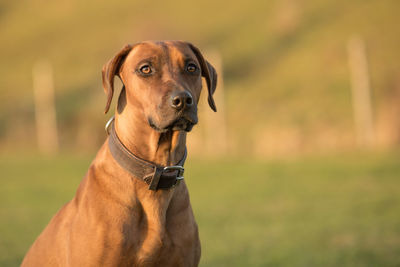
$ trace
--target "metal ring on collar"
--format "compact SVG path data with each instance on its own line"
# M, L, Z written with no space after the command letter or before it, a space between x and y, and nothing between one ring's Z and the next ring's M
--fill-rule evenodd
M110 127L115 118L115 116L112 116L107 122L105 126L105 130L108 136L110 133Z

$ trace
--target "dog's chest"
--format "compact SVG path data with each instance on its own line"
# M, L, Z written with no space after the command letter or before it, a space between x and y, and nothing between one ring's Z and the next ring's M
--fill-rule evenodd
M196 266L196 261L200 256L200 245L197 231L197 227L194 221L194 218L190 218L191 213L188 213L184 216L180 216L180 223L167 220L163 225L152 225L150 221L142 225L133 225L129 232L124 232L130 236L125 236L123 246L124 256L133 266Z
M195 266L194 261L197 246L196 239L192 239L189 246L183 246L182 240L176 240L179 238L175 238L174 242L171 238L165 236L160 244L157 240L154 240L154 243L146 242L147 244L141 247L137 256L135 263L139 266Z

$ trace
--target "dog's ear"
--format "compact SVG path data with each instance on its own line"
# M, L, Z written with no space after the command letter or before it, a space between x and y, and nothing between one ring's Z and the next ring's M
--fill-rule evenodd
M213 95L216 89L217 83L217 73L214 67L206 60L204 58L199 49L192 44L191 43L187 43L196 56L196 57L200 64L202 77L203 76L206 80L206 81L208 89L208 101L209 105L214 112L216 112L217 111L215 103L213 97Z
M107 113L110 107L112 100L114 92L114 78L116 75L119 76L119 72L122 65L126 57L129 53L132 50L133 46L128 44L123 47L118 53L103 66L102 71L102 77L103 87L105 92L107 96L107 101L105 109L105 111L103 112Z

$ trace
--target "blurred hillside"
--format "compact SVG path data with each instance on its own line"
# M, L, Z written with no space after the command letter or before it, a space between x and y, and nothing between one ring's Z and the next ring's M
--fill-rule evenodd
M104 139L103 124L109 116L103 116L104 99L100 71L103 64L125 44L148 39L178 39L191 41L204 51L219 51L223 64L228 150L233 153L243 152L260 155L281 155L314 151L329 151L348 150L356 147L348 64L347 46L349 39L356 34L365 41L370 72L376 141L377 148L391 148L400 144L400 36L400 1L358 0L349 1L339 0L319 1L315 0L249 1L245 3L210 1L200 1L192 4L186 1L88 1L68 0L52 1L36 0L0 1L0 91L0 146L4 152L13 149L34 149L36 145L32 83L32 68L37 60L46 59L50 61L54 70L59 136L62 149L95 151ZM195 128L195 136L202 131Z

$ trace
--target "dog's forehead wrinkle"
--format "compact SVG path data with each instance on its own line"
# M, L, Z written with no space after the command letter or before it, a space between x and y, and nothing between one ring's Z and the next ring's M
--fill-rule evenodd
M155 61L160 58L163 53L163 50L157 45L150 43L145 42L147 43L142 43L136 46L131 52L128 57L132 60L132 62L136 64L141 61L148 59L149 60L153 60Z
M175 76L173 73L180 69L183 63L183 59L182 55L174 43L170 43L170 44L164 46L165 51L165 55L166 65L168 69L168 71L171 75Z
M164 42L160 41L155 42L145 42L141 43L134 47L129 56L130 59L133 65L137 65L142 61L148 60L154 63L159 63L162 65L167 65L169 73L178 68L182 68L186 62L192 60L198 63L196 57L189 47L185 44L181 42L177 42L167 41Z
M188 60L189 59L195 59L194 54L191 53L185 49L181 47L179 47L173 46L175 47L171 47L172 53L174 57L175 58L182 62L184 62Z

